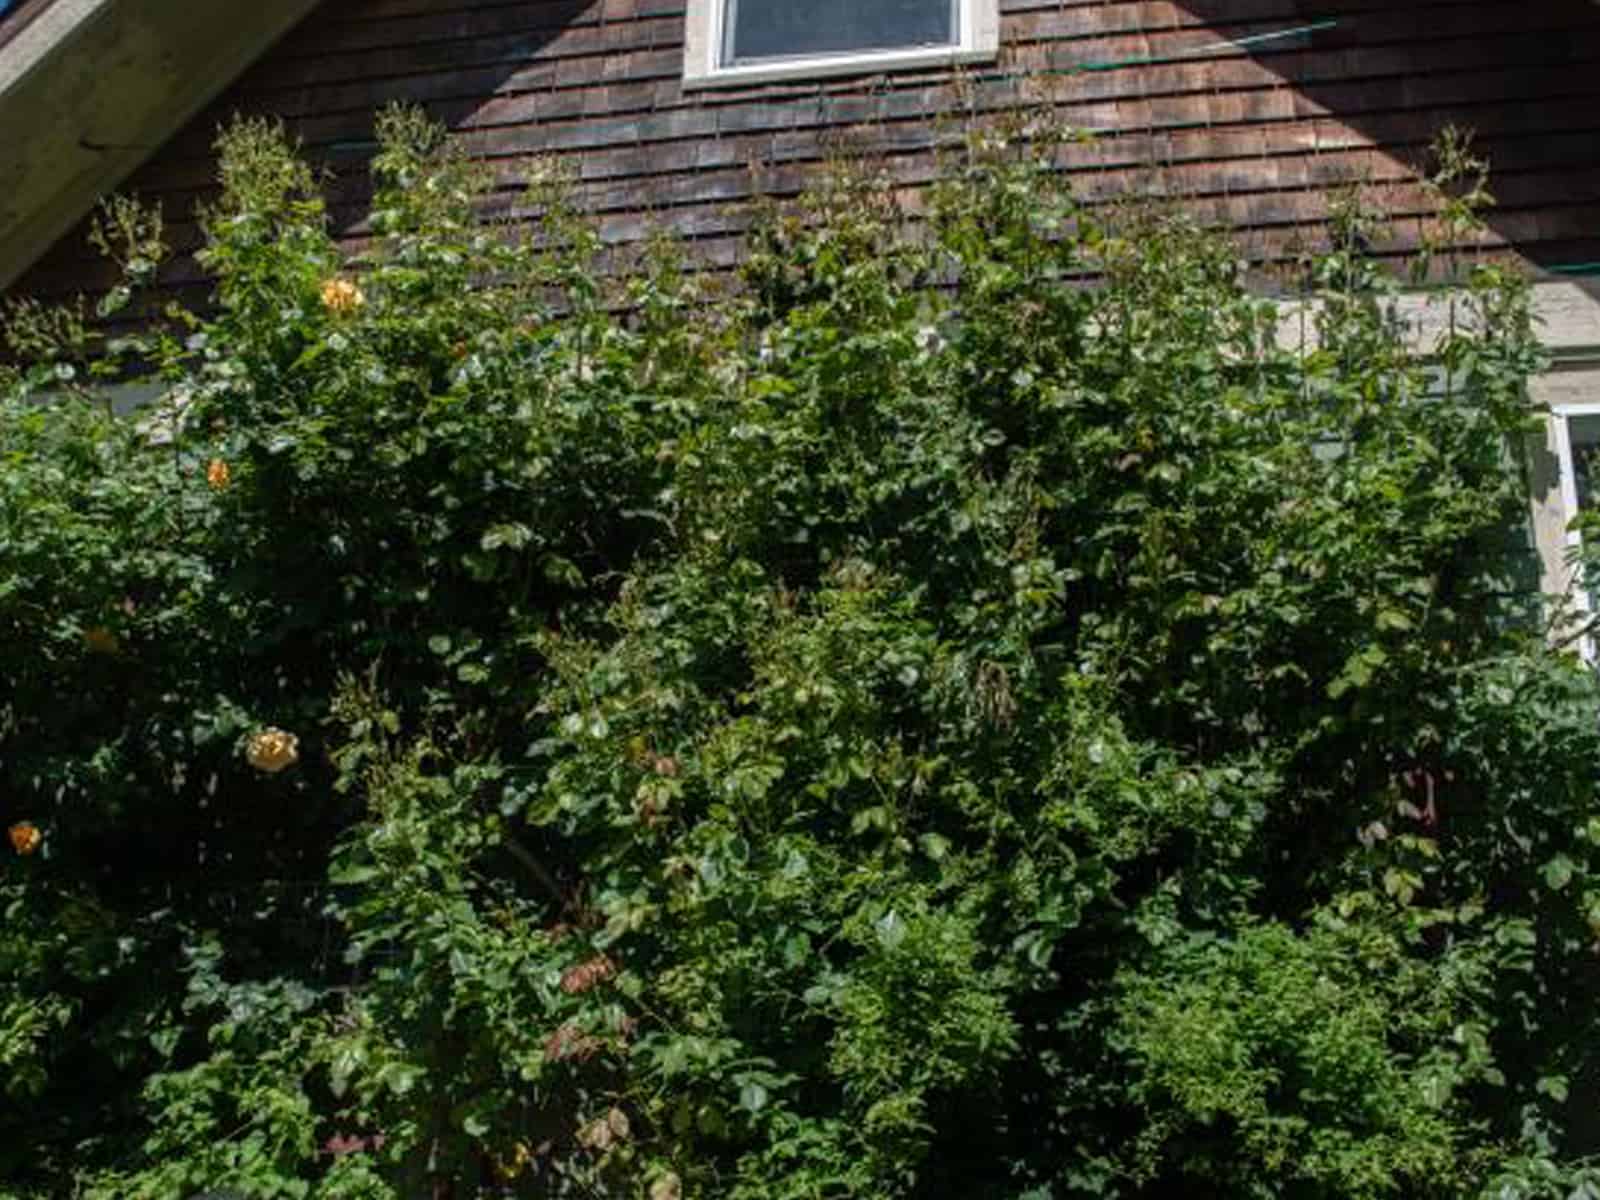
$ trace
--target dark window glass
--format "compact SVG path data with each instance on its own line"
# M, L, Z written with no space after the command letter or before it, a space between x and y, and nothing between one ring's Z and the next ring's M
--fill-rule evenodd
M728 0L724 50L724 62L956 44L955 0Z
M1592 511L1595 506L1597 490L1600 483L1600 416L1584 414L1570 416L1567 421L1575 479L1578 506L1581 511Z
M1596 510L1597 497L1600 493L1600 415L1584 414L1567 417L1567 425L1578 509L1580 513L1592 513ZM1589 600L1591 611L1600 611L1600 589L1590 589Z

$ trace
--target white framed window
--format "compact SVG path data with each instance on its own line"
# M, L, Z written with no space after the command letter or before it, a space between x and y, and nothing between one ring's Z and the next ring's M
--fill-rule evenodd
M715 87L991 60L998 50L998 0L687 0L684 82L686 86Z
M1546 503L1551 510L1540 548L1545 561L1546 591L1567 596L1580 623L1600 609L1600 597L1575 576L1572 563L1583 546L1583 533L1571 523L1580 512L1593 512L1600 501L1600 401L1577 401L1552 404L1547 418L1546 449L1553 460L1554 486L1547 486ZM1587 660L1595 661L1597 651L1592 638L1583 638L1579 648Z

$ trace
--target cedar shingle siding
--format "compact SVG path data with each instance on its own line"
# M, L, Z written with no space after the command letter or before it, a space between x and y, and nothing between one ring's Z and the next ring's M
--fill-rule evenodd
M965 92L943 71L687 93L681 85L684 0L329 0L137 172L128 188L163 203L175 245L189 249L197 237L191 213L211 187L210 143L217 124L233 111L280 114L336 179L334 217L340 235L359 240L374 108L394 99L421 103L494 167L509 212L536 155L553 153L570 159L609 240L625 247L659 220L692 236L706 262L724 267L736 259L742 218L737 202L753 191L794 192L837 130L880 149L907 185L930 178L940 115L1003 108L1048 92L1065 120L1102 136L1067 155L1083 195L1097 199L1139 190L1182 196L1205 217L1240 228L1253 256L1274 257L1317 228L1327 186L1364 178L1395 215L1392 249L1413 245L1430 204L1416 180L1431 136L1447 121L1472 126L1495 166L1493 241L1546 268L1600 261L1600 9L1583 0L1496 0L1399 4L1386 0L1002 0L1001 62L976 69ZM48 293L104 283L79 230L52 249L17 289ZM200 291L198 271L181 257L167 269L172 287Z

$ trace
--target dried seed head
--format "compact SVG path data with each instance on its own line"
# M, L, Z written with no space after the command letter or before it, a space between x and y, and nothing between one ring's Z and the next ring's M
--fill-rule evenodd
M600 983L610 979L616 974L616 967L606 955L600 955L581 964L569 968L562 974L560 985L563 991L570 995L577 995L589 991Z
M573 1024L569 1023L561 1026L546 1039L543 1047L545 1060L551 1062L568 1061L583 1062L593 1057L602 1047L598 1038L584 1033Z
M83 634L84 642L90 653L108 655L116 655L120 649L120 641L111 630L103 626L95 626L85 630Z
M503 1159L494 1156L494 1165L496 1172L504 1182L509 1182L521 1176L534 1157L534 1153L525 1142L518 1141L512 1148L511 1152Z
M616 1144L628 1139L632 1130L627 1116L618 1107L612 1107L607 1113L581 1126L576 1135L580 1146L602 1154Z

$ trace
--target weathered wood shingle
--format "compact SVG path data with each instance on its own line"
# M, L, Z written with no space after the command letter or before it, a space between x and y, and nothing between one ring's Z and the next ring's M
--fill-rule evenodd
M1099 201L1146 190L1182 199L1207 219L1238 228L1249 254L1268 259L1315 235L1330 187L1366 181L1395 215L1389 249L1415 245L1433 204L1418 182L1430 140L1446 122L1470 126L1496 167L1490 247L1550 270L1600 260L1600 9L1582 0L1439 0L1401 5L1362 0L1002 0L1002 61L959 82L943 71L694 92L682 89L683 0L329 0L192 124L155 153L128 186L163 205L175 245L187 251L198 238L193 212L212 189L211 141L218 124L235 112L279 114L335 178L333 218L342 237L360 239L375 108L394 100L423 104L492 169L509 206L540 156L556 154L574 167L582 203L598 215L607 239L625 245L662 223L693 237L712 266L734 262L745 220L739 204L757 189L782 195L799 188L842 130L877 153L908 187L932 178L941 120L972 110L991 113L1048 95L1063 119L1099 135L1064 158L1085 196ZM78 232L50 250L19 288L49 294L105 282ZM172 288L203 294L199 272L181 256L167 271Z

